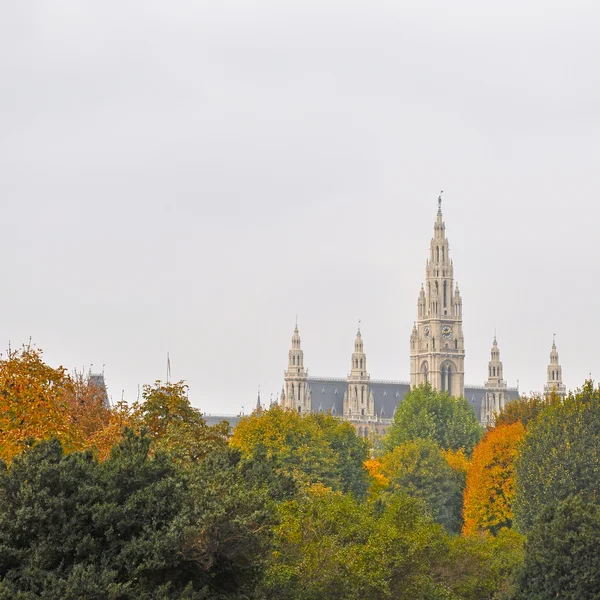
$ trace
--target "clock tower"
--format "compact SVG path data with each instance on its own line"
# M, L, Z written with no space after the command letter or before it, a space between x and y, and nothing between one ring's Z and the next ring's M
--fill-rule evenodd
M426 282L421 287L418 302L417 320L414 325L410 340L410 383L411 387L429 382L434 389L448 392L451 396L464 396L464 361L465 355L462 325L462 301L458 286L454 284L453 263L449 255L449 247L442 215L440 194L438 201L438 210L434 228L434 236L431 241L429 257L426 264Z

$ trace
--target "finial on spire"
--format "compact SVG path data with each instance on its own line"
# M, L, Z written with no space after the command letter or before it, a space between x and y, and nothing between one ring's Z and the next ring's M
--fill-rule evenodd
M441 213L442 195L444 191L442 190L441 190L439 195L438 198L438 213L442 214Z
M357 335L360 335L360 330L361 322L362 322L360 318L358 321L358 330Z
M556 335L557 334L553 333L553 347L555 347L555 339Z
M496 344L497 343L496 328L494 328L494 344Z

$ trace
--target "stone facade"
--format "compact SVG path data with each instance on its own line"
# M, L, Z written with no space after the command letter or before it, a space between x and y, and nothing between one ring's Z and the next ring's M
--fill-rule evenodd
M284 374L284 384L280 398L280 404L285 407L303 413L311 412L312 408L311 391L308 382L308 375L307 371L304 367L304 358L297 323L292 338L292 346L288 354L288 367Z
M429 382L435 390L447 391L451 396L464 396L464 367L465 351L462 324L462 301L458 286L454 287L454 267L450 256L449 243L445 233L445 224L442 216L440 196L438 211L430 247L430 253L426 266L426 284L422 285L417 305L417 320L414 325L410 340L410 383L412 387Z
M497 342L495 335L491 353L491 358L488 368L488 378L485 384L486 392L482 409L481 420L482 424L493 426L495 421L495 415L499 413L505 406L507 401L507 387L506 383L503 379L503 365L500 359L500 354Z
M288 367L284 374L284 384L279 401L280 405L301 412L328 412L353 423L361 435L380 434L391 424L396 408L410 388L428 382L437 390L448 392L451 396L465 396L483 425L492 425L497 412L509 401L519 397L518 388L508 387L503 378L503 367L495 335L485 385L465 386L464 373L465 347L464 341L462 300L458 286L454 279L454 268L442 213L440 196L426 268L425 281L421 288L417 304L417 317L410 339L410 382L372 380L367 370L367 359L359 326L355 341L350 372L346 378L329 378L309 377L305 367L297 323L292 338L292 346L288 354ZM555 344L553 345L545 392L555 391L563 396L565 392Z
M375 413L373 393L369 389L370 377L367 371L366 360L361 333L359 327L355 343L354 352L351 359L351 371L347 378L347 389L344 396L343 407L343 417L349 420L370 420L375 418Z
M562 376L562 368L559 362L559 357L556 346L555 339L553 339L553 343L550 355L550 363L547 368L547 382L544 388L544 393L548 395L554 392L555 393L562 397L566 397L566 387L563 383Z

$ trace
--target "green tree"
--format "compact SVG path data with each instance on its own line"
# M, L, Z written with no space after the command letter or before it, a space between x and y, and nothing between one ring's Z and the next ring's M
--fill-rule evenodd
M598 479L600 466L600 388L594 389L592 382L588 380L582 388L561 401L550 403L541 411L535 420L529 423L529 427L515 464L516 478L516 496L514 500L515 523L525 533L533 524L537 515L548 506L555 505L570 496L581 493L592 501L597 501Z
M196 462L212 452L225 449L230 428L225 421L214 426L208 426L200 411L192 406L187 395L188 386L182 381L174 383L156 381L154 385L145 385L142 394L143 402L139 405L140 425L147 428L149 434L153 441L153 450L165 450L176 460L183 463Z
M337 600L438 600L451 598L445 586L437 583L431 575L431 564L445 549L446 542L441 527L433 523L423 510L419 502L404 495L397 495L385 503L361 504L351 496L335 492L318 484L311 487L306 494L282 505L280 509L280 522L274 531L274 549L272 562L267 570L264 588L265 597L271 600L318 600L333 598Z
M504 408L500 413L496 415L495 426L510 425L514 423L519 422L523 424L526 428L530 422L534 421L537 416L548 404L548 399L539 395L534 395L528 398L524 397L518 398L507 403ZM551 398L553 402L557 400L559 396L553 395Z
M147 598L230 599L245 598L261 575L269 519L273 511L268 489L244 481L239 454L231 451L216 452L190 469L183 470L164 453L149 454L150 438L137 436L128 431L106 462L99 463L90 452L76 452L65 456L58 440L42 442L18 457L0 475L0 599L44 599L109 598L120 599Z
M397 409L393 422L384 440L385 447L389 450L403 443L417 439L428 439L434 442L443 449L450 450L464 449L469 456L484 431L479 424L475 413L465 398L450 397L447 393L433 390L430 383L411 389Z
M456 596L462 600L496 600L512 598L515 590L515 580L523 563L524 551L524 538L516 532L505 528L495 536L487 534L467 536L452 536L449 540L449 548L447 553L443 554L433 568L434 575L448 586Z
M459 533L461 528L462 492L464 488L464 475L456 471L450 466L437 445L429 440L415 440L401 444L380 459L381 467L380 472L389 482L386 493L404 493L423 501L435 521L441 524L450 532Z
M230 442L233 447L239 449L247 459L259 452L279 472L288 474L305 483L321 483L333 489L351 493L359 497L364 496L368 485L367 472L363 465L368 455L368 443L359 437L351 424L324 414L301 415L296 412L276 406L267 411L256 412L251 416L242 419L235 428Z
M600 554L597 550L600 546L600 506L587 500L581 494L567 498L556 505L550 505L542 511L529 532L525 550L525 562L519 582L515 600L544 600L548 598L559 598L563 600L575 600L600 598Z

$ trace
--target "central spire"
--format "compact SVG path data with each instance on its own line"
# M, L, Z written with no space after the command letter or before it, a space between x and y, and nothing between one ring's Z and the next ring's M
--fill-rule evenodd
M448 392L455 396L461 396L464 391L464 340L462 332L462 302L458 286L454 280L454 269L441 208L443 189L438 196L438 209L431 241L429 257L426 264L426 280L419 293L417 326L411 335L410 345L411 351L411 387L426 383L430 383L434 389Z

